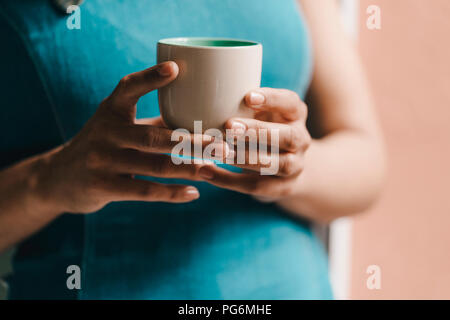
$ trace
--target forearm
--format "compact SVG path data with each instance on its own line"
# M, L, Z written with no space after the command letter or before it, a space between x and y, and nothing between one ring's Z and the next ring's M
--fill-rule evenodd
M47 160L51 153L37 156L23 161L4 170L0 171L0 252L17 243L40 229L57 217L61 213L56 209L51 201L43 196L42 190L39 190L41 184L43 168L46 164Z
M298 178L294 189L294 195L283 199L278 202L280 206L290 212L301 215L316 221L326 223L338 217L353 214L364 210L375 200L381 188L383 182L385 165L383 146L380 138L362 132L350 130L341 130L330 134L321 139L313 141L305 156L305 168L303 172Z

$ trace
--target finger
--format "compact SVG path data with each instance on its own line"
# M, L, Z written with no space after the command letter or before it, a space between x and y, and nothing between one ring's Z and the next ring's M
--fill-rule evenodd
M276 147L282 150L290 152L295 152L306 149L310 142L309 134L299 125L291 125L280 123L275 123L257 120L256 119L234 118L229 120L225 124L225 128L231 130L231 134L235 136L237 140L244 140L249 141L252 137L256 137L259 143Z
M116 150L115 155L111 155L111 161L107 162L108 169L120 174L126 174L148 176L170 178L174 178L194 180L199 180L199 176L198 173L200 168L205 165L214 165L210 163L206 164L186 163L175 164L171 157L171 156L163 154L147 153L129 149L127 150Z
M123 112L129 115L130 108L134 108L140 97L152 91L168 84L176 78L178 74L178 67L176 63L172 61L167 61L147 69L130 74L122 78L109 98L108 98L113 109L118 112Z
M242 193L263 196L277 196L283 194L286 190L287 184L281 182L282 178L274 176L263 176L253 173L236 173L217 167L207 166L200 169L199 174L202 179L213 185Z
M156 201L175 203L180 203L189 202L199 198L199 192L195 187L191 186L171 184L164 184L143 180L126 177L118 176L112 179L109 191L114 201L141 201L158 202Z
M305 104L295 92L285 89L261 88L249 92L245 97L245 101L247 105L257 111L267 111L276 112L282 115L286 120L290 121L301 120L301 119L305 120L307 115L307 109Z
M192 134L185 130L173 130L166 128L157 127L149 125L134 125L126 127L113 135L112 139L115 144L123 148L139 150L144 152L165 153L173 153L178 154L178 149L173 148L180 147L179 143L182 143L181 147L186 146L186 148L181 148L182 153L179 155L193 156L201 158L206 155L203 151L208 145L213 145L214 154L221 159L225 159L230 153L230 149L224 140L217 141L212 136L201 134Z
M167 128L167 127L163 120L161 116L156 116L158 117L146 118L135 119L135 124L146 125L150 125L158 127L163 127Z
M296 176L302 172L304 164L302 160L297 155L292 153L274 154L258 154L258 151L247 151L245 158L245 163L242 163L236 156L234 160L234 165L238 167L267 175L273 175L287 177ZM253 160L257 158L257 162Z

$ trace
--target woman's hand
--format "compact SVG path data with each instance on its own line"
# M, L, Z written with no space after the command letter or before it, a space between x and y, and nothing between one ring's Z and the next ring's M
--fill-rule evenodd
M179 67L173 62L166 62L146 70L128 75L121 80L111 95L102 102L97 111L77 136L65 145L53 151L42 161L44 170L39 171L36 188L41 198L51 202L61 212L86 213L97 211L111 201L142 201L189 202L199 197L198 190L192 186L157 183L133 178L137 175L198 180L198 172L202 164L187 164L175 165L166 153L170 153L173 147L179 141L171 141L172 130L165 128L160 117L136 121L136 105L140 97L151 91L166 85L176 78ZM185 138L201 142L204 147L209 141L202 136L194 139L194 135L189 135ZM221 142L222 147L226 148L225 144Z
M235 153L234 163L238 166L245 169L244 173L235 173L216 167L207 166L200 170L200 176L212 184L221 187L253 195L263 200L275 200L293 195L295 191L293 186L304 168L304 155L311 142L311 138L306 127L307 107L295 92L283 89L261 88L248 93L245 98L246 105L255 110L255 119L233 118L226 122L225 129L232 130L233 135L238 136L237 140L245 139L249 141L254 134L258 141L271 147L272 152L262 153L249 147L248 142L243 150L238 147ZM271 167L278 169L271 175L261 175L262 169ZM245 163L239 164L239 155L245 152ZM257 160L252 163L251 159ZM239 146L239 141L235 144Z
M377 120L375 105L369 88L367 79L356 49L351 43L341 25L339 8L336 1L301 0L300 2L309 25L313 47L314 59L312 78L308 91L308 95L314 105L314 115L309 124L319 134L315 140L310 139L305 127L306 107L293 93L285 90L263 89L255 91L263 94L265 100L260 99L254 103L250 100L258 100L258 96L246 97L247 105L258 111L258 121L241 119L246 129L250 126L261 125L284 127L285 134L280 129L280 143L279 171L277 176L264 176L254 173L237 174L216 168L206 168L201 170L204 179L217 186L272 199L283 209L296 215L326 224L336 218L364 211L376 200L382 188L386 172L385 150L381 128ZM231 129L231 120L225 125Z

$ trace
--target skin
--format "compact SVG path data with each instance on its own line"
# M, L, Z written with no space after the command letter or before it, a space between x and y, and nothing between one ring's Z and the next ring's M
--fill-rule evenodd
M99 105L98 110L76 137L67 143L47 152L22 161L0 172L0 251L12 246L40 229L65 212L86 213L97 211L108 203L116 201L160 201L176 203L193 201L199 197L198 191L194 186L166 185L135 179L136 175L203 180L219 187L249 194L263 201L273 201L292 214L325 223L339 217L364 210L375 200L382 184L384 173L384 149L369 90L356 52L345 36L338 22L337 5L331 1L304 0L300 2L312 33L315 66L307 102L302 101L295 92L283 89L260 88L248 93L245 98L247 106L256 110L255 119L231 119L225 123L225 129L232 129L238 135L252 129L279 129L279 172L273 176L260 175L262 163L238 165L246 170L242 173L232 173L208 163L174 165L167 155L177 142L170 141L171 130L167 129L160 118L136 120L136 104L140 97L173 81L179 72L175 62L168 62L124 77L113 92ZM211 142L210 137L189 135L184 137L205 147ZM229 157L234 155L226 143L213 141L218 151ZM254 151L246 150L247 158Z
M373 103L363 70L356 51L347 38L340 24L337 3L332 1L303 0L298 2L302 7L311 30L315 62L312 81L308 96L309 108L294 92L282 89L262 88L249 93L245 98L246 104L257 112L256 119L231 119L224 125L228 129L245 130L262 128L280 130L279 174L275 176L264 176L248 171L252 170L256 172L263 166L240 166L247 169L245 174L232 173L222 169L210 167L199 170L204 179L217 186L252 195L262 200L273 201L290 213L302 216L321 223L327 223L338 217L358 213L368 208L377 197L383 183L385 172L385 154L381 132L375 115ZM312 115L307 126L306 121L308 111ZM314 134L314 140L310 136L310 132Z
M200 196L196 187L171 184L170 185L135 179L133 175L199 180L198 170L209 163L175 165L169 156L162 153L169 153L178 142L171 139L172 130L165 128L160 118L155 118L136 120L136 106L139 98L151 91L166 85L178 76L178 66L173 62L166 62L146 70L128 75L121 80L113 92L99 106L95 114L78 134L71 141L48 152L23 161L0 172L0 250L7 248L28 236L65 212L72 213L89 213L99 210L108 203L116 201L160 201L172 203L192 202ZM213 142L216 152L226 156L228 148L225 142L216 142L203 135L184 135L181 139L188 139L204 148Z

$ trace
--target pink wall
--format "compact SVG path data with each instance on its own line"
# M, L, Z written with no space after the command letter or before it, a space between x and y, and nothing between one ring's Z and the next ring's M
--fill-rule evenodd
M381 200L371 211L355 218L353 230L353 245L351 298L378 299L450 298L450 0L361 0L360 45L363 59L368 69L386 138L390 161L389 177ZM380 6L382 17L382 30L371 31L366 28L366 8L373 4ZM381 268L381 290L368 290L366 286L366 268L373 263Z

